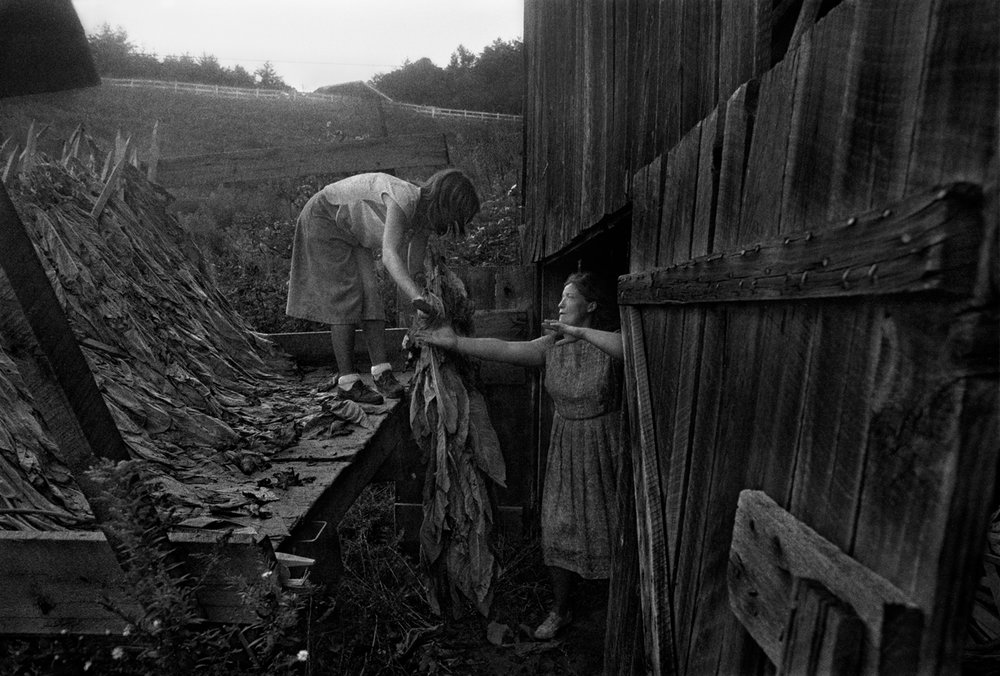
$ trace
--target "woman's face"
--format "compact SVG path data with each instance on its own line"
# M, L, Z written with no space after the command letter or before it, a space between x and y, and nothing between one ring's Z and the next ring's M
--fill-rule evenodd
M593 313L596 309L596 303L589 301L580 293L573 283L565 285L558 307L559 314L558 318L560 322L573 326L590 326Z

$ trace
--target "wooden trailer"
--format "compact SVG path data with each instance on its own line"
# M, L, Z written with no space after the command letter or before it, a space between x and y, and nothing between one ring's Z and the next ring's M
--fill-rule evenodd
M554 305L566 273L581 265L617 276L625 361L630 470L620 477L618 497L624 520L609 602L605 673L751 674L756 673L958 673L996 500L998 339L997 154L1000 11L993 0L631 0L574 2L554 0L524 5L527 63L525 197L527 259L538 268L540 312ZM538 411L542 428L548 416L543 400Z

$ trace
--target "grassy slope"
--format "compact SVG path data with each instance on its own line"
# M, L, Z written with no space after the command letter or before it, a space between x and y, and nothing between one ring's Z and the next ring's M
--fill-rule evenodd
M333 103L305 100L235 100L181 92L102 85L97 87L58 93L0 100L0 138L10 137L22 146L30 123L49 127L39 142L43 151L54 152L80 123L102 148L110 148L117 133L132 137L141 161L147 159L154 122L158 122L161 152L164 157L268 147L334 140L334 133L341 130L348 138L380 135L379 116L373 100L354 99ZM389 135L435 132L448 134L453 163L468 171L487 193L493 181L508 182L512 177L499 175L519 172L519 161L511 164L506 156L520 154L520 130L508 124L464 122L425 118L409 111L385 110L386 125ZM482 144L502 147L504 158L487 158Z
M330 103L305 100L235 100L182 92L105 85L68 92L0 100L0 141L6 137L23 147L30 124L47 128L38 141L41 151L55 156L77 125L82 124L103 154L112 149L116 135L131 136L141 162L148 160L153 127L157 122L161 156L166 157L331 141L341 132L348 138L381 135L380 117L374 101L365 98ZM178 199L173 205L183 226L191 233L218 272L217 282L237 299L240 312L261 331L305 330L313 325L285 317L282 310L293 221L304 199L337 175L290 178L259 185L172 191ZM454 261L465 264L509 264L519 261L519 201L506 193L520 179L522 135L519 126L506 123L432 119L407 111L386 108L384 118L388 134L443 133L447 138L451 163L467 172L479 189L484 206L465 241L449 243ZM8 155L0 155L0 171ZM422 175L405 176L409 179L423 179Z
M343 104L329 104L300 99L295 101L225 99L189 93L102 85L97 87L52 94L7 99L0 102L0 133L22 144L31 121L51 126L42 139L47 144L61 143L80 122L100 146L109 147L118 132L133 137L141 159L147 159L153 125L158 121L162 156L174 156L276 146L324 140L330 132L340 129L350 136L375 134L377 121L370 102L360 101Z

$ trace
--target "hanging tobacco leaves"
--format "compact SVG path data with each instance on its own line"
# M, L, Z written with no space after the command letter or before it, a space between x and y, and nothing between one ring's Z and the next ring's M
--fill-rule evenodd
M496 434L489 419L484 397L472 384L472 375L468 362L455 353L424 345L416 356L410 406L411 429L426 461L423 497L423 519L420 531L420 557L425 576L428 601L438 615L449 601L454 612L459 613L463 598L469 600L484 617L489 614L497 568L491 545L491 536L494 522L493 487L506 485L505 467ZM431 323L448 322L460 336L473 334L472 307L461 281L444 266L439 256L430 250L425 268L427 281L424 295L438 314L434 319L418 315L413 328L425 328Z

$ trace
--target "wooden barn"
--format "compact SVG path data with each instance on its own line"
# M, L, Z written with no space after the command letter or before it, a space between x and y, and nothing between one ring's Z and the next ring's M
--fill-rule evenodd
M756 673L958 673L984 563L997 483L997 152L1000 10L995 0L549 0L525 3L525 257L537 270L539 317L552 316L566 274L581 266L616 276L625 356L629 471L621 475L619 498L625 516L609 604L605 673L751 674ZM540 425L550 418L540 397Z

